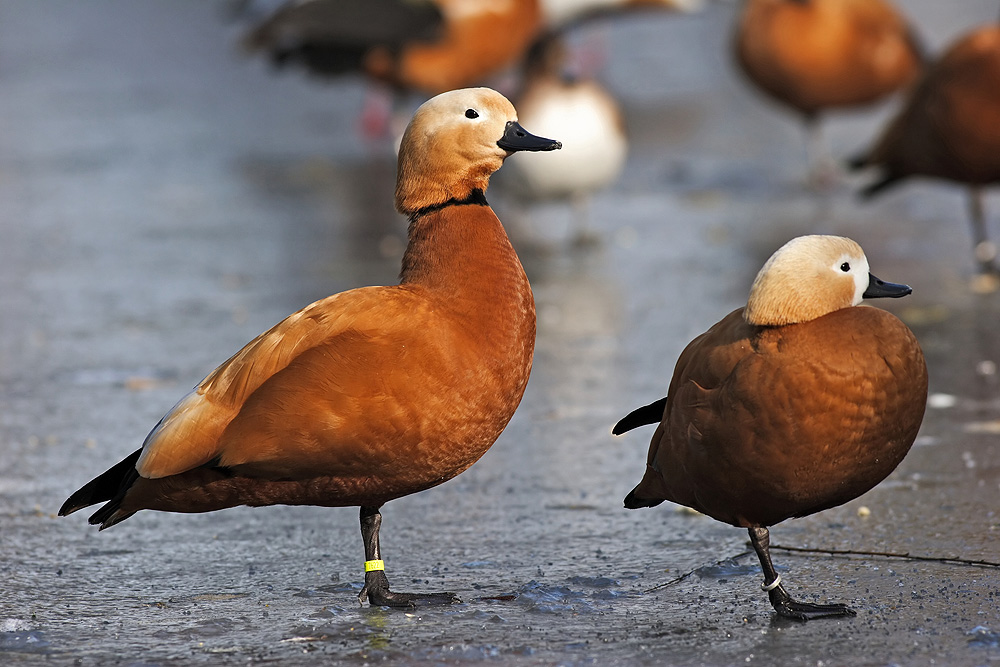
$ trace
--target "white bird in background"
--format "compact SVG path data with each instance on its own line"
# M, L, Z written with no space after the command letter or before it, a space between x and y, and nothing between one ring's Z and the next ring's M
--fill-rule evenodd
M589 243L595 241L595 234L589 230L589 203L593 194L615 183L621 174L628 153L628 143L623 116L617 100L594 78L573 76L567 73L565 48L561 38L554 37L539 41L526 60L523 88L517 98L519 117L542 128L558 129L564 146L558 159L538 159L535 164L519 165L507 174L505 181L514 186L518 196L530 201L567 200L574 208L574 243ZM555 154L547 154L539 158L550 158Z

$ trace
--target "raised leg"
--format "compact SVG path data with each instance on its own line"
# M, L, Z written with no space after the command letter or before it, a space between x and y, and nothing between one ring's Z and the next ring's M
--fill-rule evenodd
M379 538L379 531L381 523L381 515L378 507L369 507L361 506L360 511L361 531L365 550L366 564L365 583L359 595L359 602L362 603L367 599L372 606L413 607L418 605L447 604L460 601L453 593L431 593L427 594L399 593L390 591L381 556Z
M761 588L768 592L769 599L773 607L780 616L800 620L808 620L827 617L854 616L856 613L844 604L836 604L824 605L797 602L790 596L781 584L781 580L772 563L769 551L769 530L765 527L752 527L748 529L751 542L761 564L764 574L764 583Z

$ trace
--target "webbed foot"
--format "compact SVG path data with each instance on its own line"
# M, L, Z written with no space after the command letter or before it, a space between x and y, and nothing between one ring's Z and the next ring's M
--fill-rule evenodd
M831 604L818 604L799 602L793 599L780 584L768 592L770 602L779 616L803 621L821 618L834 617L855 616L856 612L844 604L839 603Z
M359 602L363 604L366 599L371 606L406 607L412 608L417 607L454 604L462 601L452 592L428 593L417 593L395 592L390 590L387 578L382 572L366 574L366 582L359 595Z

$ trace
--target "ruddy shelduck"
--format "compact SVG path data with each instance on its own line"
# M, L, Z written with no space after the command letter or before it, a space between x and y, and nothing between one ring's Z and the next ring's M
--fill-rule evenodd
M970 189L970 209L975 257L984 273L996 273L997 246L988 239L981 190L984 186L1000 183L1000 23L977 29L959 39L929 68L901 111L890 123L870 151L850 163L856 168L874 166L882 172L880 178L862 190L863 196L871 196L907 178L921 176L945 179L968 185Z
M398 161L396 208L409 217L409 237L398 286L356 288L312 303L259 336L210 374L159 421L138 450L73 494L60 509L61 516L101 501L105 503L89 520L107 529L143 509L178 512L204 512L242 505L359 506L366 561L365 584L358 597L375 605L401 606L454 600L454 595L390 592L379 545L380 507L387 501L441 484L467 469L489 449L510 420L524 392L532 363L535 334L535 306L528 280L502 226L483 196L491 176L513 152L555 150L561 144L529 134L518 123L514 107L500 94L485 88L447 92L427 101L416 112L404 135Z
M746 0L738 22L733 46L738 64L749 80L773 99L799 113L806 122L813 169L821 157L819 115L826 110L853 108L874 103L908 85L916 79L922 66L922 52L907 22L887 0Z
M803 236L786 243L763 265L752 286L746 307L735 310L687 346L679 358L665 398L631 412L614 427L615 435L645 424L656 424L642 481L625 497L626 508L652 507L667 500L689 507L722 522L746 528L765 575L763 587L778 615L799 619L855 614L844 604L806 604L791 599L770 559L768 527L792 517L800 517L843 504L870 490L896 468L914 442L924 414L927 392L926 364L917 339L899 319L882 309L858 306L864 298L905 296L909 286L886 283L872 276L863 250L851 239L831 236Z

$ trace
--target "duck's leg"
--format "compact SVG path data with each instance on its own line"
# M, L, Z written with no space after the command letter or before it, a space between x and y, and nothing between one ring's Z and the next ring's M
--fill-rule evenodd
M381 515L378 507L369 507L361 506L360 511L360 520L362 536L364 542L366 561L365 583L359 595L359 602L363 603L367 599L372 606L411 607L430 604L449 604L460 600L452 593L441 593L419 594L394 592L390 591L380 551L379 534Z
M593 248L601 245L601 236L591 225L591 197L589 193L581 192L574 192L570 198L571 209L573 216L573 235L572 244L579 248Z
M972 226L974 253L975 257L978 262L983 273L995 273L997 269L994 262L997 255L997 247L989 238L987 233L982 188L977 186L972 186L969 190L969 209Z
M839 167L832 157L825 138L820 118L815 114L809 114L805 117L806 155L808 173L807 178L807 187L819 193L828 193L837 182L839 175Z
M769 530L765 527L750 527L748 531L752 545L761 563L765 579L762 589L768 592L770 602L780 616L801 620L806 620L825 617L854 616L856 613L844 604L836 604L822 605L797 602L790 596L781 584L781 580L772 563L769 551Z

